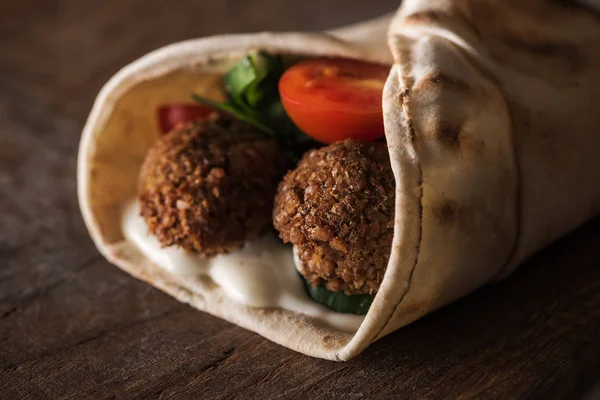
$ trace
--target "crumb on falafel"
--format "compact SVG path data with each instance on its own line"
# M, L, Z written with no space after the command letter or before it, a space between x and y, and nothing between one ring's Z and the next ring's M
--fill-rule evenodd
M275 226L284 242L295 244L302 264L299 272L314 286L323 286L332 291L343 291L347 294L373 294L379 289L388 261L393 237L395 184L385 143L347 140L306 153L295 170L289 172L280 184L275 199L273 218Z
M272 201L279 181L284 172L284 158L280 153L277 142L264 136L246 123L222 116L216 116L205 120L180 125L157 141L147 154L139 175L139 196L141 203L141 214L145 220L151 233L155 235L163 246L177 245L189 251L210 255L226 252L242 246L245 241L257 238L271 229Z

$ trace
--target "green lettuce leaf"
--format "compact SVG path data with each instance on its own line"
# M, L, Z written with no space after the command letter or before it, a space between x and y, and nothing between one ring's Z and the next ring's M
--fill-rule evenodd
M278 140L281 148L288 158L291 164L295 164L305 151L319 144L301 131L291 120L285 111L281 102L278 90L278 82L284 71L284 66L281 57L260 52L247 55L228 71L223 78L223 86L228 100L224 102L217 102L195 94L191 97L196 101L202 104L229 114L252 125L265 134Z

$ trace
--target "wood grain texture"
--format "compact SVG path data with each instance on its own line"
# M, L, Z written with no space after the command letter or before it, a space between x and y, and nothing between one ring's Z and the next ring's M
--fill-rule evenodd
M381 340L358 358L346 363L334 363L302 356L237 327L183 305L116 269L99 256L87 235L76 202L75 163L80 132L98 89L117 69L148 51L174 41L218 33L264 30L316 30L352 22L395 9L395 0L353 1L337 0L273 1L179 1L106 0L102 2L21 0L1 2L0 12L0 398L181 398L450 398L471 399L575 398L600 372L600 219L592 222L535 257L520 272L501 284L484 289Z

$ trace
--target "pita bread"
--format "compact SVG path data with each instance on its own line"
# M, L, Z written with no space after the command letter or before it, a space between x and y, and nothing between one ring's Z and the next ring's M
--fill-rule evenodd
M538 1L447 1L405 1L390 24L388 45L395 59L383 95L386 136L396 183L396 217L392 250L384 281L362 325L354 335L323 326L310 317L280 309L249 308L232 301L208 279L193 291L153 264L122 237L120 208L135 195L137 173L147 150L158 136L150 114L159 103L185 101L191 91L214 97L219 95L219 76L250 49L290 54L339 56L386 62L390 54L381 45L381 24L353 36L353 30L338 33L354 42L339 40L328 34L271 33L221 36L178 43L153 52L121 70L100 92L82 134L78 164L78 194L84 220L97 247L110 262L190 305L258 333L275 342L305 354L337 361L353 358L375 340L515 269L522 260L600 211L600 186L595 184L600 174L600 137L597 133L600 117L592 105L600 103L600 55L595 50L600 43L599 22L581 9Z
M392 250L399 263L391 263L384 282L397 285L396 290L385 288L387 293L394 293L395 311L382 331L380 337L490 282L508 275L529 256L600 212L600 133L600 113L594 110L600 102L600 24L597 17L572 4L542 1L453 0L424 1L405 1L390 26L389 41L395 60L384 95L385 119L391 160L394 164L399 193L412 201L403 209L399 204L396 211L401 238L409 238L411 246Z

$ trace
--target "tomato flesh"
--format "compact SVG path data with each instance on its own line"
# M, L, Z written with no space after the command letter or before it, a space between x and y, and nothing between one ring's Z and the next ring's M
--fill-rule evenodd
M382 91L389 72L389 66L346 59L324 58L303 61L286 70L279 81L279 90L282 103L288 115L301 130L316 140L327 144L349 138L360 140L375 140L384 134L382 106Z
M197 104L166 104L158 107L157 114L159 126L161 133L165 134L171 131L176 125L204 119L215 110L205 106Z

